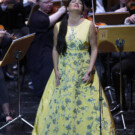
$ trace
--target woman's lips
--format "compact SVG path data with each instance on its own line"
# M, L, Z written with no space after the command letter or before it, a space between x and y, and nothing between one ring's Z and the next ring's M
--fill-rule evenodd
M79 5L78 5L73 6L79 8Z

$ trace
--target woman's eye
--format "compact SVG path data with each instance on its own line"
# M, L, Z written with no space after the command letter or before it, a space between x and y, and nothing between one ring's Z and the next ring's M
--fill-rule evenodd
M82 0L78 1L78 3L82 5L82 1L80 1ZM76 1L77 0L72 0L72 3L75 3Z
M80 0L79 3L80 4L82 5L82 2Z
M77 0L72 0L72 3L75 3L76 1Z

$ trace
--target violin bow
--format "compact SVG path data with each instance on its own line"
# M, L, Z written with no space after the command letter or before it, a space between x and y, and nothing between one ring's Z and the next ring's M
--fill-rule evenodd
M94 0L92 0L92 6L93 18L93 22L95 26L95 13L94 4Z
M64 5L63 0L61 0L61 7Z

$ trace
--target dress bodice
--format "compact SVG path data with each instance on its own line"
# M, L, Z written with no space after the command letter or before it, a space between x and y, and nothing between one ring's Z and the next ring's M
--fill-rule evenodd
M75 26L68 26L67 31L66 37L67 49L67 53L73 51L86 50L86 52L89 48L89 33L91 21L90 21L86 19L82 21L79 25ZM58 25L58 29L60 24L60 22Z

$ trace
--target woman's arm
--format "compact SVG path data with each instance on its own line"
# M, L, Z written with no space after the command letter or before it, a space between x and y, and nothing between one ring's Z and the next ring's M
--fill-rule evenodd
M49 27L53 26L58 20L66 11L66 10L65 6L61 6L63 7L59 8L59 10L55 13L49 16L50 23Z
M88 70L87 71L83 79L84 82L89 82L90 78L90 73L92 72L97 56L97 50L98 52L97 45L97 40L96 29L93 23L91 23L90 28L90 33L89 37L91 48L91 57Z
M59 85L60 81L60 74L58 69L58 65L59 55L56 49L57 44L57 40L58 30L56 25L55 24L54 31L54 42L52 56L53 54L53 62L54 68L56 79L56 85Z
M91 57L88 71L90 73L92 70L94 66L97 56L98 49L97 48L97 38L96 29L93 23L91 23L90 28L90 38L91 52Z

